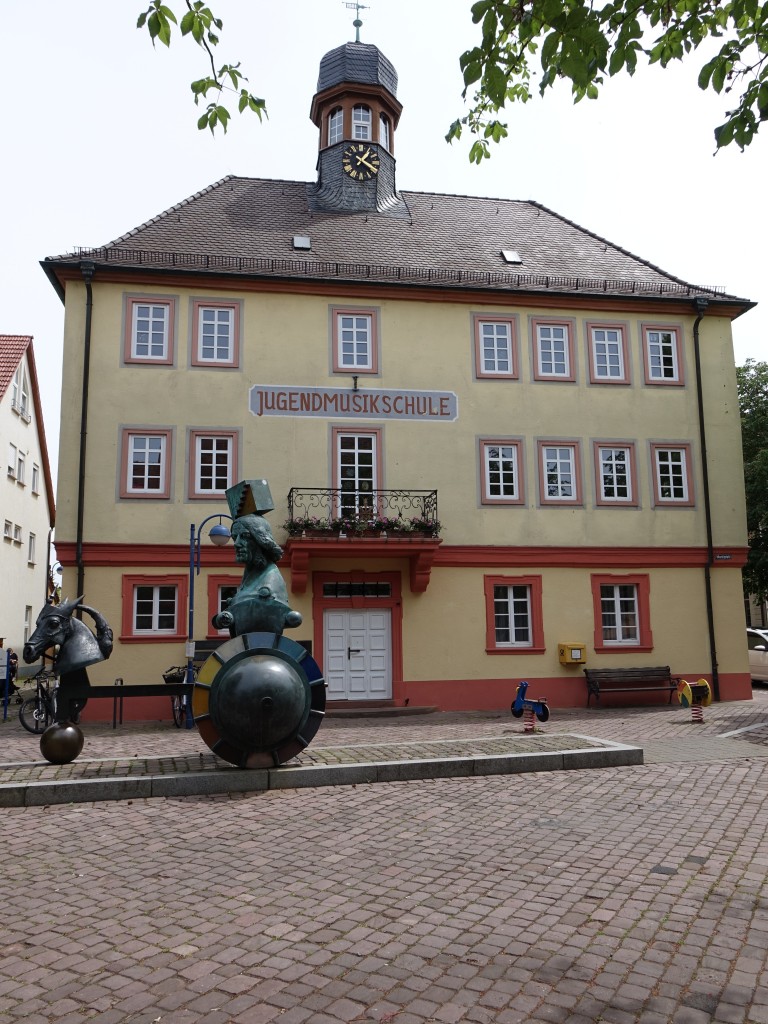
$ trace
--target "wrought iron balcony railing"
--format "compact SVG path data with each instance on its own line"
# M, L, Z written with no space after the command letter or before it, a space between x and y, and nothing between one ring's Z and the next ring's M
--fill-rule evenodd
M438 536L441 528L438 515L436 490L386 490L350 489L343 488L292 488L288 495L288 520L283 526L292 537L303 534L332 533L351 535L373 532L385 532L389 534L417 534L434 537Z

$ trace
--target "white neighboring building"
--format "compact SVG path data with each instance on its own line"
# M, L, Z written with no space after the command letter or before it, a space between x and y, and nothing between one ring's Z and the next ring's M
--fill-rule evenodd
M5 651L11 646L19 655L19 669L22 665L21 651L48 593L50 537L55 520L55 506L32 341L30 336L0 335L0 452L6 460L5 468L0 473L0 521L3 531L0 555L0 631Z

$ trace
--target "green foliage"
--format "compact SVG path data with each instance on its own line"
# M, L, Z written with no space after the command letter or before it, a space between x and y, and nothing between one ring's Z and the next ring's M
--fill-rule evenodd
M238 95L238 112L249 110L257 114L260 120L267 114L265 101L253 95L243 86L247 79L239 70L240 64L225 64L217 68L214 61L212 48L218 45L223 23L202 0L185 0L186 10L180 23L171 7L159 0L151 0L148 9L138 17L137 28L147 28L153 44L157 40L170 47L173 25L177 25L182 37L189 36L207 55L211 69L206 76L192 82L191 87L195 104L208 100L205 110L198 119L197 125L200 130L207 128L214 134L218 126L226 133L231 114L220 101L225 90ZM213 90L216 99L209 100L208 94Z
M613 0L600 7L585 0L478 0L471 8L473 22L481 26L481 42L460 56L466 96L473 86L475 90L469 114L451 125L446 140L460 138L465 128L479 137L470 150L470 161L479 162L490 155L488 140L498 141L508 133L497 115L509 102L531 99L530 81L536 54L540 65L539 91L542 95L559 80L569 80L574 101L597 98L606 78L624 71L633 76L641 56L649 63L665 67L672 61L684 61L705 39L723 40L718 53L699 69L698 86L733 97L734 107L726 112L726 120L714 130L717 149L735 142L742 150L752 141L762 121L768 119L768 0L761 5L757 0Z
M749 554L743 575L745 594L753 593L761 600L768 599L768 363L748 359L743 367L736 367L741 419L749 545Z

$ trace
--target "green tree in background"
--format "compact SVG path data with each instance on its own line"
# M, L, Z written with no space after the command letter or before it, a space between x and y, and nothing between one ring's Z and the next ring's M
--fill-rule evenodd
M745 365L736 369L741 419L749 542L749 553L743 576L746 594L755 594L759 600L768 600L768 363L748 359Z
M472 22L480 26L481 41L459 57L467 96L474 87L469 112L450 126L446 139L459 139L465 130L475 137L468 156L477 164L490 155L490 142L500 142L509 132L498 116L508 102L525 102L531 98L531 75L541 73L537 88L542 95L559 80L570 82L574 102L597 97L605 79L624 71L633 76L640 61L665 67L671 62L689 60L701 44L714 41L716 52L697 66L699 88L728 96L724 122L714 129L717 149L735 142L741 149L750 144L768 114L768 0L761 5L757 0L616 0L600 7L586 0L478 0L471 7ZM221 98L231 90L240 112L251 110L261 118L266 112L265 102L248 91L239 63L217 66L214 55L223 23L202 0L173 0L173 4L152 0L138 19L138 28L146 28L152 40L170 46L174 28L206 52L207 74L191 84L196 104L207 102L197 127L226 130L231 115Z

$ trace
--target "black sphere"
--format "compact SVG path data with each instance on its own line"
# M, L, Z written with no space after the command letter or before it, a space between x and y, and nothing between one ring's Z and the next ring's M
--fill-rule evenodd
M43 756L50 764L66 764L74 761L83 749L84 737L82 730L74 723L66 721L53 723L43 733L40 740L40 749Z

